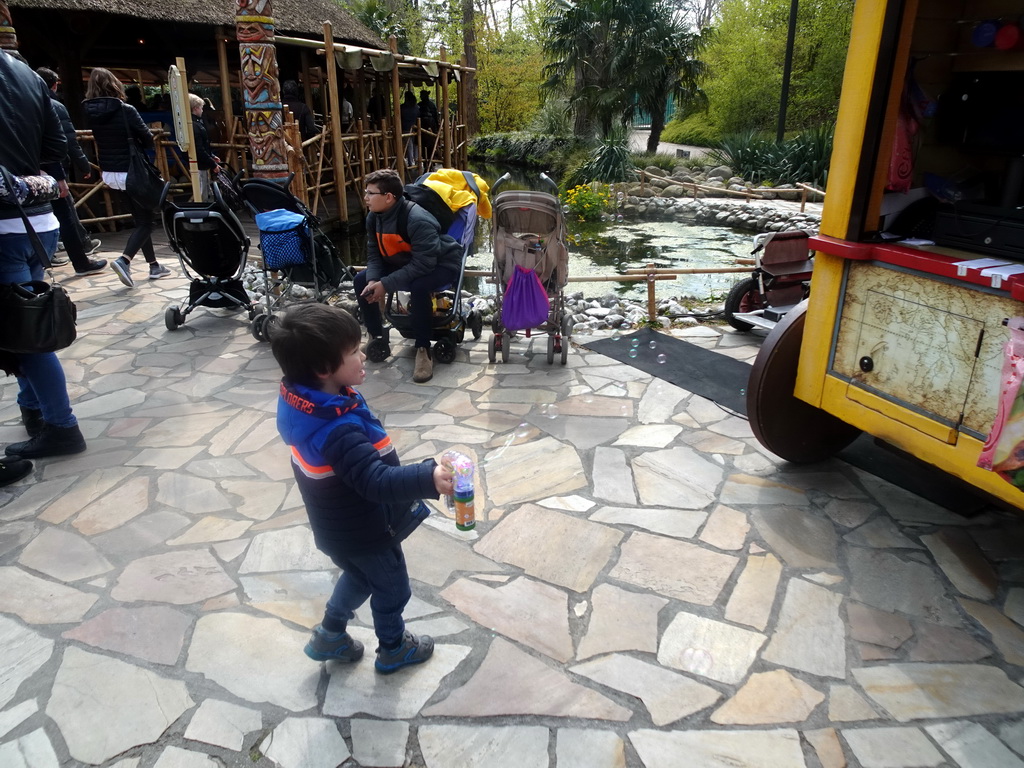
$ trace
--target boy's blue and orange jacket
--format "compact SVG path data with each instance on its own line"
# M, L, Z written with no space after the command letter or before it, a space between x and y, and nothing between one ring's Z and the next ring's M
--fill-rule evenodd
M414 203L403 198L382 214L370 212L367 216L366 227L368 235L366 265L367 281L380 281L388 292L407 290L414 279L432 273L441 265L457 273L462 263L462 248L453 238L440 232L440 226L433 216ZM408 208L407 230L410 242L406 242L398 232L398 212L400 205Z
M306 507L317 548L329 555L367 554L385 549L407 537L426 516L427 510L419 501L424 498L439 498L433 481L434 460L401 467L396 451L380 422L370 411L363 397L351 388L336 396L282 380L277 415L278 431L291 448L293 470Z

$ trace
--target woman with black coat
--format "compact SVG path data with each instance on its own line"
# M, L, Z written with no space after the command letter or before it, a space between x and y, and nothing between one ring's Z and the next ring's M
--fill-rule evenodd
M103 68L94 68L90 76L83 105L94 137L103 180L109 188L116 189L132 216L134 228L122 255L110 265L125 286L135 287L129 268L133 257L141 249L150 268L149 279L154 280L170 275L170 271L157 262L151 237L152 213L124 191L130 156L129 141L135 141L142 149L152 149L154 145L152 135L135 108L125 102L125 89L113 73Z

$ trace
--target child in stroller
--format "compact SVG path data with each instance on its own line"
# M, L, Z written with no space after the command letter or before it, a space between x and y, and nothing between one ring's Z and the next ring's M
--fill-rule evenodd
M282 185L272 180L256 178L242 182L238 189L239 196L254 218L260 231L260 245L265 287L265 311L257 310L252 319L251 330L253 337L260 341L268 341L273 313L282 308L295 296L294 286L299 286L311 292L313 300L320 303L334 303L344 295L343 285L352 281L354 273L342 260L335 245L321 228L319 219L296 197L288 191L292 179L290 175Z

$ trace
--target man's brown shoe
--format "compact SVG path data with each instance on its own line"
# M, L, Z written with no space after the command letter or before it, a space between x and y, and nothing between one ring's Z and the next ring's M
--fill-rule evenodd
M432 377L432 361L430 355L429 350L425 348L418 348L416 354L413 381L417 383L423 383L429 381Z

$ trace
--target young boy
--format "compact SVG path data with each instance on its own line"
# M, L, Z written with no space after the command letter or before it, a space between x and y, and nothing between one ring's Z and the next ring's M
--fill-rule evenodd
M433 639L425 635L418 637L406 631L402 613L412 593L401 543L430 512L420 499L453 493L452 473L432 460L402 467L387 433L354 387L365 381L364 356L360 349L361 330L355 319L343 309L315 303L292 306L275 326L271 339L272 351L283 372L277 416L278 431L291 449L293 469L306 508L316 545L343 571L325 608L323 622L315 628L304 652L315 661L357 662L363 655L363 645L345 631L357 608L369 597L378 645L374 669L387 675L407 665L425 662L433 652Z

